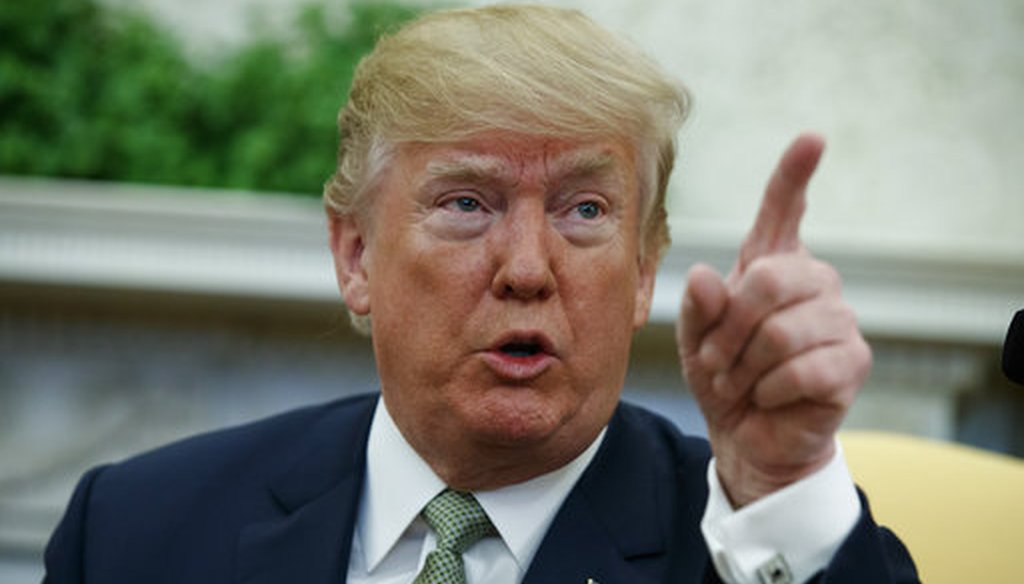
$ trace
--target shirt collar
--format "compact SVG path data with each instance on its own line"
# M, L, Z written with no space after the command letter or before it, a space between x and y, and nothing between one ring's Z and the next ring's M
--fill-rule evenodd
M563 467L525 482L512 485L491 491L477 492L475 495L515 558L522 573L528 567L563 502L593 458L604 438L604 428L596 439L579 455Z
M371 573L387 555L429 501L447 486L405 440L386 408L384 402L380 400L374 414L368 439L366 481L356 530L363 545L365 566ZM525 482L493 490L474 493L522 571L528 566L562 503L595 455L604 438L605 428L597 438L579 455L565 466Z
M367 463L363 497L360 505L357 534L362 542L367 570L371 573L385 557L428 502L446 487L440 479L409 445L398 429L383 402L379 399L371 425L367 446Z

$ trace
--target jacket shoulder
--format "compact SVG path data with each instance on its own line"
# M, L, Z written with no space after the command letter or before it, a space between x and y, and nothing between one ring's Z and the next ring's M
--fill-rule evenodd
M340 429L350 428L370 419L376 400L376 395L362 395L293 410L241 425L200 434L180 440L134 456L109 466L99 478L104 482L119 480L148 482L161 479L173 479L174 484L184 482L187 477L214 474L231 475L249 467L278 468L296 455L306 440L328 439Z
M279 518L285 512L272 487L284 477L304 485L326 485L361 464L366 436L377 399L373 394L300 409L250 423L188 438L117 463L92 469L80 482L46 552L47 581L74 582L88 575L119 574L113 581L154 581L155 574L163 574L158 581L194 581L199 573L210 577L201 581L227 581L230 577L240 531L246 525Z

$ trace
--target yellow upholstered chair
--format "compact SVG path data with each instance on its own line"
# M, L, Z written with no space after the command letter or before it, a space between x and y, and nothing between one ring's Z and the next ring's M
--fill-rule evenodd
M968 447L896 434L848 431L839 434L854 480L867 493L876 521L893 529L907 545L917 564L923 582L931 584L1000 583L1024 583L1024 461Z

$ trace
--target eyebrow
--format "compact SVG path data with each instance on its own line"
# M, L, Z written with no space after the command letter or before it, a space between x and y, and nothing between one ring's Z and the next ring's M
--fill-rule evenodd
M431 178L438 179L463 180L473 182L481 182L488 179L499 178L509 174L507 164L503 163L499 158L485 155L468 154L448 159L430 161L427 165L427 173Z
M615 157L606 151L594 150L577 150L556 159L552 165L556 171L554 174L563 178L582 178L611 173L615 168Z

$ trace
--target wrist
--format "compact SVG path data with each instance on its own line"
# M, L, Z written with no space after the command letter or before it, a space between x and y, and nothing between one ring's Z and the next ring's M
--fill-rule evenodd
M836 450L834 441L829 441L827 446L813 456L796 461L770 464L752 462L730 452L714 452L716 460L716 470L720 484L733 507L739 509L811 475L824 467L833 459Z

